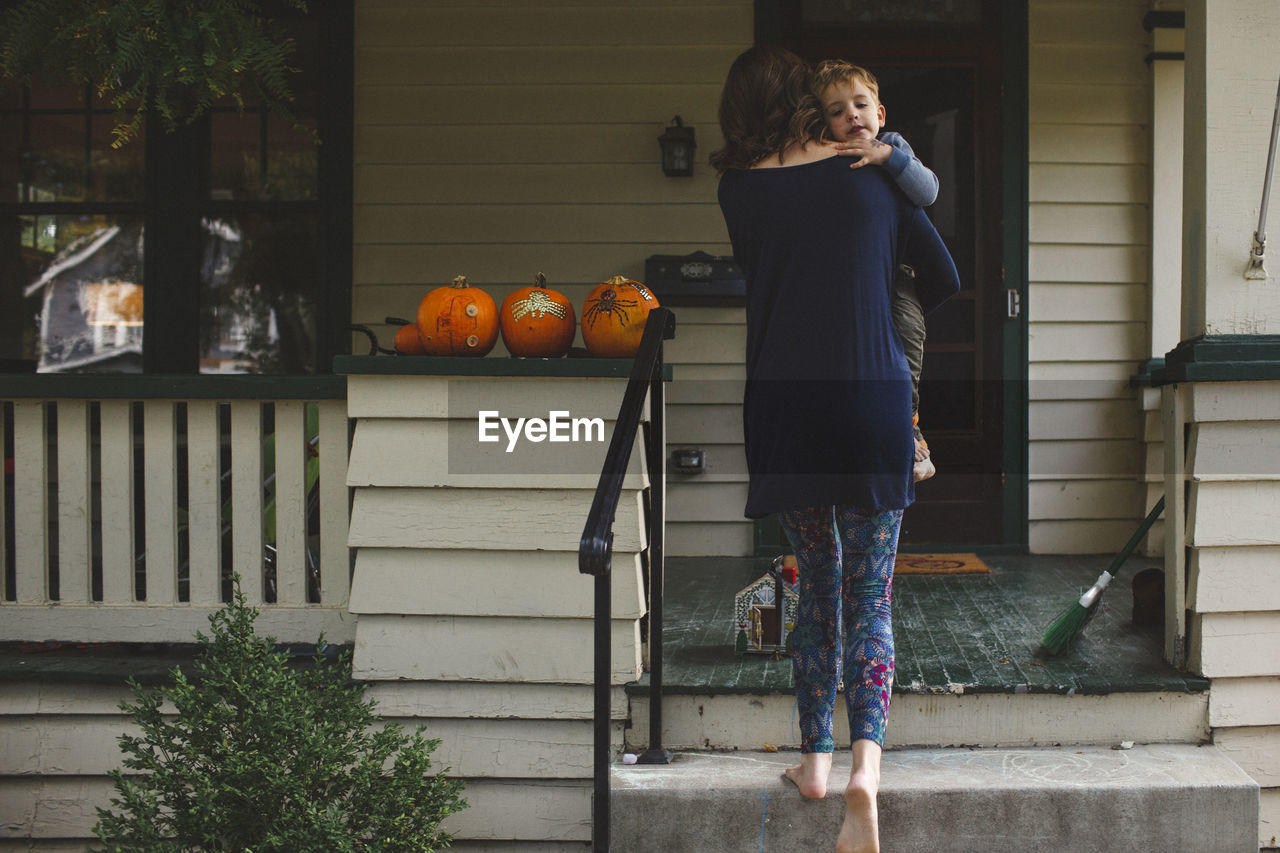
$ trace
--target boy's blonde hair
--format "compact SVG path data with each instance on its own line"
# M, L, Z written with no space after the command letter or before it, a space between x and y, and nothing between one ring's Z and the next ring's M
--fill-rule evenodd
M878 105L880 103L878 82L873 74L864 68L853 64L845 60L824 60L816 66L810 77L810 91L820 102L825 91L832 84L845 82L860 81L867 87Z

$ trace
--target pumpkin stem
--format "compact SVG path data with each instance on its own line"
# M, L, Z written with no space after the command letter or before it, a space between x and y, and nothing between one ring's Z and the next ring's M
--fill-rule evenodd
M603 283L608 285L617 286L628 282L630 280L621 275L615 275Z
M458 275L453 278L451 286L457 288L465 288L469 286L465 275Z
M534 287L546 289L546 278L543 272L539 271L536 275L534 285Z

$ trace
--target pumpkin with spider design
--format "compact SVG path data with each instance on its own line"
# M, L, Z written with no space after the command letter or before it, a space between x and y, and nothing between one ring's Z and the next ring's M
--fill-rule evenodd
M593 288L583 303L582 320L582 336L588 350L594 357L617 358L633 358L637 352L650 310L659 306L658 301L642 283L617 275Z
M511 355L519 357L560 358L568 352L576 331L576 316L570 301L559 292L547 288L545 274L538 272L534 284L514 291L504 299L499 314L502 339Z

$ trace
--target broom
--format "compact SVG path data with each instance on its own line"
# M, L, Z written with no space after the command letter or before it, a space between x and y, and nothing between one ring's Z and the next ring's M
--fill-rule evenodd
M1049 624L1041 636L1040 645L1049 655L1056 655L1063 651L1076 637L1097 611L1105 590L1123 563L1130 555L1164 509L1165 501L1162 496L1123 548L1091 587Z

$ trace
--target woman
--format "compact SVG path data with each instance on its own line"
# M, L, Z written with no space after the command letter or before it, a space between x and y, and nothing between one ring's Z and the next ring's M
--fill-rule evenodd
M845 792L846 812L836 850L878 850L876 793L894 665L890 609L892 571L903 509L914 499L910 374L889 310L894 271L901 257L916 267L921 302L927 313L959 289L955 266L928 218L905 198L883 169L849 169L832 144L818 142L823 118L807 87L808 68L797 56L781 48L758 45L734 60L722 94L719 117L725 144L710 160L720 173L719 199L737 260L747 279L747 338L744 431L750 480L745 514L752 519L777 513L798 559L800 606L792 638L794 679L802 734L801 763L785 772L805 797L824 798L831 764L834 702L842 668L852 737L853 772Z

